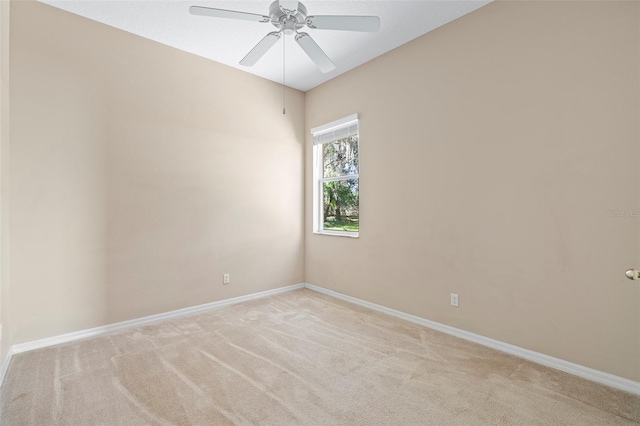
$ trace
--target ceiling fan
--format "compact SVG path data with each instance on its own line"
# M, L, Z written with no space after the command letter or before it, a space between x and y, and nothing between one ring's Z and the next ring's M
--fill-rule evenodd
M298 31L306 26L313 29L354 31L365 32L377 32L380 27L380 19L376 16L326 15L308 16L306 7L300 1L276 0L269 6L269 16L237 11L195 6L190 7L190 13L196 15L250 21L261 23L270 23L278 29L278 31L270 32L239 62L243 66L253 66L284 35L295 35L295 41L324 74L335 69L335 65L308 33Z

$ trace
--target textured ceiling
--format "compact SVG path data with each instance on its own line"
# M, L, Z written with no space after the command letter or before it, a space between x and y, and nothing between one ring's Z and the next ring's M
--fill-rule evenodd
M201 0L146 1L92 0L40 0L45 3L140 36L228 65L277 82L282 82L283 72L283 43L282 39L253 67L239 66L239 62L268 32L275 31L271 23L259 23L190 15L188 8L192 5L243 11L267 16L271 1L223 1ZM306 91L430 31L477 9L491 1L485 0L407 1L403 0L387 1L370 0L364 1L322 1L308 0L303 2L310 15L378 15L382 21L379 33L358 33L354 32L305 29L336 64L336 70L326 74L321 73L295 42L292 36L285 37L286 61L286 86Z

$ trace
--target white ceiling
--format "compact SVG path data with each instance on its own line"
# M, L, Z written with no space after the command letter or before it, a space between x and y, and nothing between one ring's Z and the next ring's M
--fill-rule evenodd
M268 32L275 31L271 23L259 23L190 15L188 8L193 5L241 11L263 15L268 15L270 0L252 1L173 0L169 1L135 0L131 1L111 0L39 0L45 3L140 36L240 69L276 82L282 83L283 65L282 39L253 67L239 66L239 62ZM286 86L306 91L405 43L483 6L492 0L462 0L420 1L398 0L393 1L371 0L348 1L328 0L302 0L310 15L375 15L381 18L381 30L377 33L361 33L342 31L316 30L305 27L304 31L310 34L336 65L336 70L326 74L321 73L290 36L286 36Z

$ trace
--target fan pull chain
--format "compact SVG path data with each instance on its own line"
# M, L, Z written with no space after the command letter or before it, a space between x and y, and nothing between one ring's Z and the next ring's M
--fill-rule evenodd
M286 91L285 78L286 74L285 73L285 68L286 52L285 45L286 35L284 34L282 35L283 41L283 115L287 114L286 113L286 108L285 110L286 102Z

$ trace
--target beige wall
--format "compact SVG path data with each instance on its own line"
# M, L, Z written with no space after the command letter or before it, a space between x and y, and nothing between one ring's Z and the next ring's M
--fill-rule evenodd
M17 343L302 282L303 276L303 93L289 90L287 115L282 115L281 86L248 74L88 20L40 3L12 3L11 37L11 236L12 329ZM231 285L222 286L222 273L231 273Z
M6 1L0 1L0 324L2 324L2 337L0 343L0 364L4 361L12 344L9 314L10 310L9 261L9 227L8 214L9 198L8 194L9 154L9 141L10 131L9 124L10 112L9 108L10 80L9 52L10 48L9 38L10 20L10 3Z
M306 129L358 112L361 117L361 208L359 240L311 234L311 191L306 192L306 281L393 308L630 379L640 381L640 286L624 278L625 269L640 266L639 217L605 217L605 209L639 209L639 127L640 95L639 76L640 2L498 2L487 6L306 93ZM311 137L306 135L306 188L311 188ZM460 308L449 307L450 292L460 295Z

